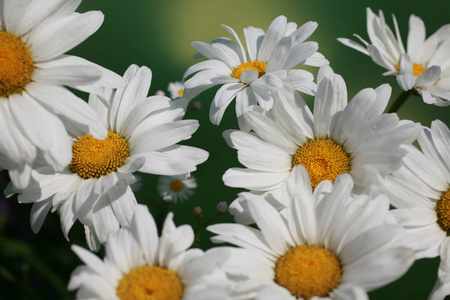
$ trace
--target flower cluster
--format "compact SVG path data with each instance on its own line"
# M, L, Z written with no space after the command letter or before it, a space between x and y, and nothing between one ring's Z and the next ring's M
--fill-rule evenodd
M396 112L408 96L420 95L425 103L447 107L450 99L450 24L444 26L426 40L423 21L412 14L406 51L394 16L395 35L386 23L382 12L377 16L367 9L367 27L370 43L356 35L365 46L340 37L340 42L371 57L375 63L387 69L386 75L395 75L403 93L386 114L392 88L388 84L363 89L349 100L344 79L333 71L328 60L318 51L319 43L309 40L319 24L308 22L299 27L282 16L275 18L266 31L251 26L244 29L246 49L232 27L222 25L233 39L222 37L208 43L192 42L198 58L207 58L187 69L181 82L169 83L170 98L162 91L148 97L153 73L147 66L130 65L122 76L82 58L65 54L95 32L104 20L101 12L75 13L80 1L0 1L0 131L3 138L0 148L0 168L7 170L11 180L5 191L6 197L16 197L19 203L31 203L31 226L35 234L41 229L50 210L58 213L64 237L69 241L69 231L78 220L84 228L87 247L93 251L106 250L103 260L77 244L70 247L84 264L73 271L67 288L79 299L194 299L198 300L303 299L368 299L368 292L386 285L403 276L418 258L441 257L437 280L429 299L444 299L450 292L450 130L441 120L435 120L429 128L410 120L400 120ZM196 231L189 225L176 226L170 205L178 205L193 196L198 183L192 173L210 156L205 150L182 144L200 128L197 120L184 119L189 109L202 110L196 96L216 85L220 85L210 105L210 121L219 126L229 104L235 99L238 129L226 129L222 135L229 147L237 150L237 159L244 167L230 167L223 175L224 186L246 189L228 206L226 199L215 199L217 216L211 217L199 205L193 210L199 226ZM137 172L159 176L155 187L162 201L157 203L157 215L138 199L134 183L146 184ZM200 235L204 226L212 235L213 244L227 244L200 250ZM234 218L235 223L217 223L215 219L229 212ZM87 102L72 93L72 88L89 94ZM303 92L314 98L311 110L302 96ZM302 66L318 67L316 78Z

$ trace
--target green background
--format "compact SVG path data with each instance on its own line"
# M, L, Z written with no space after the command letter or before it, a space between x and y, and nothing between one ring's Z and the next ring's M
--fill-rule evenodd
M319 27L309 40L319 42L319 50L329 61L335 72L342 75L346 82L350 99L361 89L387 83L393 87L393 100L401 93L394 77L385 77L381 75L385 70L374 64L370 58L337 42L338 37L352 38L352 34L357 33L367 40L366 23L366 6L377 12L380 8L384 11L388 24L392 25L391 13L396 15L404 43L407 39L409 14L414 14L422 18L427 26L427 37L444 24L449 23L450 5L448 1L338 1L299 1L289 0L267 1L218 1L196 0L175 1L113 0L85 0L77 11L101 10L106 18L99 31L70 53L87 59L122 74L130 64L145 65L153 70L153 76L150 95L159 90L167 91L168 82L180 80L186 69L196 62L192 58L196 52L189 44L194 41L209 42L215 38L229 35L219 24L230 25L243 39L242 29L248 25L265 29L277 15L285 15L289 21L300 25L311 20L319 23ZM75 294L64 291L72 270L81 263L69 248L70 244L63 238L57 214L49 214L40 233L35 235L29 230L29 217L30 205L18 205L16 199L0 199L0 299L71 299ZM209 121L209 106L216 89L201 94L197 99L204 105L201 110L189 110L185 118L199 120L200 128L187 143L209 151L211 157L193 173L197 179L198 187L194 196L185 203L170 204L168 209L174 211L176 224L190 224L196 229L197 221L191 212L195 206L201 206L208 216L216 215L215 207L219 201L232 202L240 190L224 187L221 177L227 168L239 166L235 151L227 146L222 137L222 132L231 128L237 128L234 112L234 104L227 110L220 126L214 126ZM429 259L416 262L409 272L399 280L370 294L370 299L426 299L436 279L439 259ZM413 120L429 127L432 120L439 119L449 125L448 109L423 104L421 98L413 96L399 111L400 118ZM156 202L161 203L155 188L156 176L142 174L141 187L137 194L138 201L149 205L156 218L161 219L165 213L150 204ZM81 226L78 222L70 233L71 242L86 247ZM202 232L200 246L205 249L210 247L207 234ZM228 215L220 215L215 222L231 222L232 218ZM312 73L317 74L317 68L308 68ZM305 97L311 106L312 97Z

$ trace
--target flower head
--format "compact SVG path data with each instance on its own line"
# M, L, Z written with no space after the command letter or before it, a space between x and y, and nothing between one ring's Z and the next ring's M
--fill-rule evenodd
M418 139L421 151L412 146L403 148L408 152L402 161L402 167L397 171L383 179L379 178L383 191L389 198L392 205L397 208L391 211L398 221L406 230L415 236L415 246L418 258L440 256L441 262L436 288L439 294L445 293L450 295L450 287L442 282L446 278L450 278L450 268L448 267L450 255L448 251L450 240L450 157L450 131L447 126L438 120L432 122L431 128L424 127L422 132ZM430 299L444 299L436 297ZM442 286L438 288L440 281Z
M146 206L139 205L129 227L123 228L109 237L105 245L106 253L103 261L92 253L77 246L72 246L73 250L86 265L79 267L73 272L68 286L69 290L77 290L76 299L92 298L109 300L154 299L178 300L185 299L227 299L225 291L212 284L222 278L221 264L226 258L228 254L227 250L218 248L205 252L199 249L188 249L194 241L194 233L191 227L186 225L176 227L173 221L173 213L168 214L162 230L162 234L159 238L156 225Z
M42 1L19 1L0 1L0 9L3 13L0 23L0 129L2 138L0 168L8 169L11 180L17 188L23 188L29 183L31 170L37 161L43 162L55 171L60 171L71 161L71 143L63 124L68 122L75 126L95 126L98 121L98 117L90 106L63 86L67 86L84 91L94 91L96 86L117 87L125 85L123 79L114 73L81 58L63 54L82 42L96 31L103 22L103 14L97 10L80 14L74 12L81 1L60 0L49 3ZM103 126L94 133L95 138L104 138L108 132Z
M422 95L424 103L442 106L450 105L450 69L448 68L450 43L450 24L444 25L427 39L425 37L425 25L419 17L411 15L409 21L409 30L406 51L403 45L395 16L393 18L395 29L395 35L386 23L381 10L378 16L373 13L371 9L367 7L367 27L370 43L357 36L364 45L363 46L346 38L337 39L343 44L370 56L374 62L388 70L384 75L395 75L400 88L405 91L413 90Z
M158 193L160 194L164 201L171 202L183 202L187 200L192 196L197 185L196 178L192 175L178 175L174 176L160 176L158 180L157 187Z
M276 207L282 207L287 204L280 202L279 193L282 184L296 165L303 165L307 170L314 189L324 180L334 181L340 174L347 173L351 175L355 184L355 192L363 190L376 182L376 175L384 176L401 167L401 159L406 152L398 146L412 143L420 132L420 126L409 121L400 121L396 114L382 114L390 97L391 88L386 84L374 89L363 89L347 104L346 86L341 76L334 74L329 66L319 69L317 93L314 102L314 115L299 94L281 93L274 96L279 98L270 114L264 114L259 107L253 107L244 114L250 127L254 132L249 133L237 130L226 130L223 135L229 145L238 151L238 160L247 168L232 168L227 170L223 176L224 182L227 186L245 188L259 194L266 192L272 194L272 204ZM230 204L230 212L235 215L244 213L238 200Z
M223 268L227 274L237 282L233 292L237 299L338 299L342 296L350 294L359 296L351 299L368 299L367 292L375 289L395 280L404 274L414 261L414 251L406 246L410 241L401 226L392 223L392 217L389 213L389 203L387 197L381 195L375 196L365 192L352 196L353 180L347 173L336 178L334 186L328 180L320 185L321 193L313 192L307 171L303 166L294 167L288 179L283 186L283 196L289 204L281 213L254 194L246 193L243 205L247 207L259 229L240 224L220 224L209 226L208 230L216 234L211 241L218 243L230 243L239 247L231 251L230 257L225 263Z
M159 175L172 175L188 173L196 170L196 166L207 159L209 153L198 148L176 144L183 140L189 139L199 126L197 120L181 120L185 113L187 100L173 101L165 96L153 96L146 98L150 85L152 75L150 69L131 65L123 76L129 81L126 87L114 90L104 89L101 94L91 94L89 104L97 113L101 123L109 130L106 139L97 139L89 132L75 126L69 127L73 143L72 147L73 159L60 174L52 172L46 166L32 171L33 182L23 190L12 189L13 192L20 192L18 200L23 203L34 203L31 215L32 229L38 232L49 210L55 211L60 206L62 228L66 238L71 227L78 218L85 227L86 237L91 249L98 249L110 233L117 230L121 226L129 225L137 202L130 186L136 181L133 173L137 171Z
M182 97L183 97L185 88L183 83L179 81L175 81L177 82L173 82L169 83L168 88L168 90L172 99L176 99Z
M185 73L184 78L194 74L185 84L185 96L191 99L205 90L219 84L223 84L215 96L210 108L210 119L212 123L219 125L226 108L235 97L236 99L236 113L240 129L249 130L242 115L247 107L258 104L265 110L271 110L274 100L271 94L286 86L310 94L314 94L316 87L313 81L313 75L306 71L292 68L299 65L306 65L321 66L329 63L321 54L317 52L318 46L316 42L304 42L314 31L317 27L317 23L309 22L298 28L295 23L287 23L286 17L280 15L271 24L266 33L262 29L251 27L243 29L247 46L246 51L235 31L226 25L222 25L233 37L235 41L225 38L218 38L210 44L195 42L191 44L200 54L209 59L193 65Z

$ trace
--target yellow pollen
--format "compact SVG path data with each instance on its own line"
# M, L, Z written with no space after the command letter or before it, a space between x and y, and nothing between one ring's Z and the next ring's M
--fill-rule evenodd
M21 93L29 82L31 82L31 78L35 68L29 49L20 39L13 35L4 31L0 31L0 96L8 98L11 94Z
M92 135L86 135L78 139L72 146L73 154L72 162L69 166L70 170L85 179L101 177L115 171L124 164L125 160L129 157L129 147L124 138L117 134L109 131L108 136L103 140L99 140L92 137Z
M437 222L441 229L447 233L447 236L450 236L450 190L446 191L448 192L443 193L441 199L437 201L436 207L436 211L438 219Z
M178 192L182 190L184 186L184 183L180 180L173 180L170 184L169 188L173 191L176 192Z
M259 73L258 78L264 75L267 64L265 62L257 61L250 61L240 65L234 69L231 75L233 77L240 80L241 83L241 75L243 71L248 70L255 70Z
M337 287L342 275L342 270L339 262L335 255L321 246L315 245L301 245L290 249L282 256L277 261L275 269L275 282L289 290L293 296L307 300L314 296L321 297L327 296L333 289Z
M181 98L184 94L184 90L183 89L179 89L181 90L177 90L179 91L177 92L180 97L181 95Z
M296 166L300 164L304 166L308 172L311 180L312 187L314 190L320 182L324 180L331 180L334 184L334 181L338 175L350 172L350 160L348 155L344 151L341 146L329 139L315 139L309 141L303 146L300 147L292 158L292 167Z
M156 266L143 266L132 270L122 278L117 287L117 294L120 300L180 300L183 294L183 286L176 274L172 271Z
M417 77L421 75L427 68L420 64L413 63L413 75ZM397 71L399 71L401 66L397 65L395 67Z

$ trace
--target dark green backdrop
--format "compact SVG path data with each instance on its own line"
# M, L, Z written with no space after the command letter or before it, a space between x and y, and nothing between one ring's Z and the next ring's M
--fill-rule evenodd
M189 45L194 41L210 42L214 38L229 35L219 24L229 25L243 38L242 27L253 26L265 29L275 17L282 14L299 25L311 20L319 22L319 27L310 39L319 42L319 51L325 55L335 72L342 75L346 82L350 98L363 88L389 83L393 88L393 99L401 92L397 85L394 77L385 77L381 75L385 70L373 63L369 57L344 46L336 41L337 37L350 37L356 32L366 39L366 6L374 10L383 9L388 23L392 25L391 14L396 15L404 42L406 41L409 15L416 14L425 21L428 36L450 20L450 5L448 1L392 1L388 0L372 1L302 1L296 0L261 1L255 0L248 1L230 0L226 1L194 0L176 1L120 0L85 0L77 11L101 10L105 15L105 21L99 31L70 53L83 57L121 74L130 64L147 65L153 72L151 95L158 90L167 90L168 82L180 80L185 70L195 62L192 58L195 52ZM64 291L72 270L81 263L69 249L70 244L65 241L59 227L59 220L56 214L50 214L40 233L35 235L29 231L29 217L30 205L18 205L15 198L7 200L1 199L0 226L0 299L71 299L75 295ZM231 128L237 128L233 105L228 109L220 126L213 126L208 119L209 105L216 90L202 94L198 99L203 105L203 110L189 111L186 117L200 120L200 128L186 144L197 146L208 151L211 157L194 172L199 185L195 195L187 203L173 204L168 208L175 212L175 222L179 225L187 223L196 226L196 220L192 214L194 206L201 206L208 215L215 215L215 205L220 201L232 202L239 190L225 187L221 178L226 169L239 165L236 158L236 152L227 146L222 137L222 131ZM370 294L371 299L426 299L436 279L439 259L418 261L402 279ZM398 111L401 119L411 119L429 127L432 120L440 119L449 126L448 109L425 105L419 97L413 97ZM149 198L156 199L156 176L141 175L143 185L137 195L139 202L149 204ZM71 241L85 247L84 236L78 223L71 232ZM202 234L201 245L204 249L210 246L207 235ZM217 219L218 222L231 222L232 218L224 215ZM317 69L309 68L315 75Z

